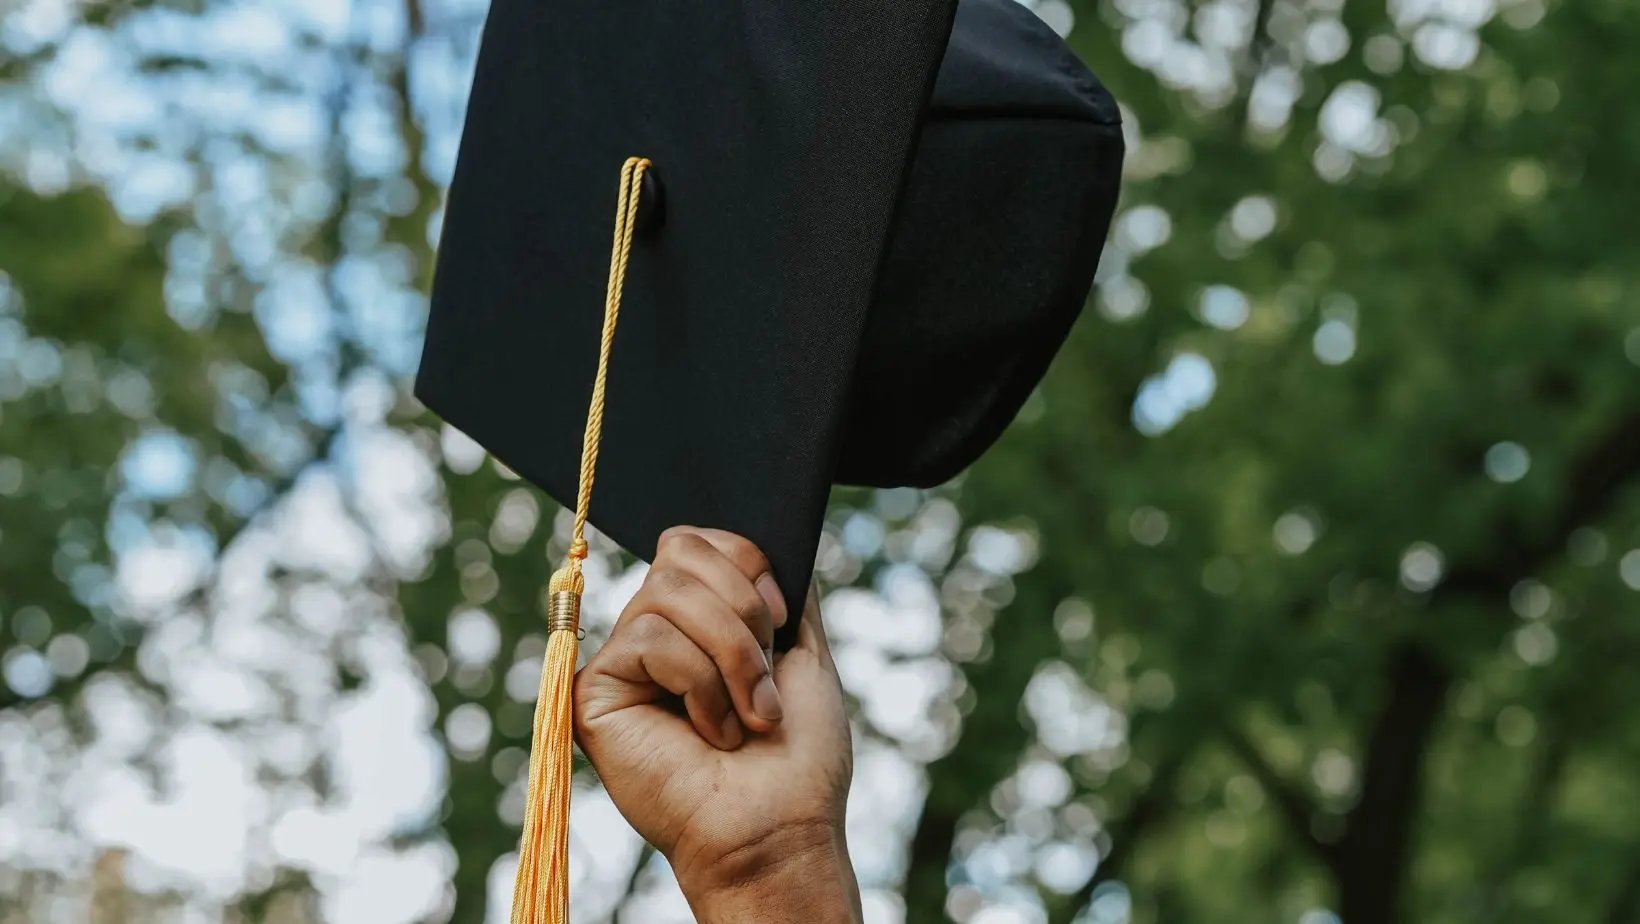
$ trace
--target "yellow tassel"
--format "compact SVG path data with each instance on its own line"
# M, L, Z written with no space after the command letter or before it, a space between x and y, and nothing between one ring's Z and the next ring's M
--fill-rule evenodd
M552 576L548 590L548 644L535 713L523 827L521 832L510 924L568 924L568 831L573 749L573 687L578 654L580 604L584 589L582 563L588 553L584 537L601 435L608 367L638 208L642 179L651 162L642 158L629 158L622 167L599 361L584 436L577 505L567 563Z
M578 623L579 593L568 589L550 592L550 630L535 714L525 818L521 837L511 924L564 924L567 920L567 837L572 760L572 689L578 653ZM569 583L567 568L554 575L553 588Z

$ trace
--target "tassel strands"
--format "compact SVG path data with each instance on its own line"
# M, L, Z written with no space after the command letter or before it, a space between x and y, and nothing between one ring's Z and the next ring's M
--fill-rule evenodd
M567 561L552 577L548 589L548 644L535 713L524 820L520 841L510 924L568 924L568 828L572 770L573 734L572 696L579 643L579 614L584 585L582 565L588 550L584 539L603 423L607 373L638 211L643 176L650 166L648 159L628 158L621 171L599 358L584 434L577 503Z

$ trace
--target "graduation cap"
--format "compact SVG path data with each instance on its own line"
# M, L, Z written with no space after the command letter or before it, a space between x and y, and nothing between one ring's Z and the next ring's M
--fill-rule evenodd
M685 523L743 534L766 554L791 612L801 612L831 485L936 485L962 470L999 437L1044 373L1085 301L1115 203L1123 148L1116 103L1056 34L1015 0L767 0L748 2L493 0L482 40L458 162L448 198L417 397L516 471L577 511L570 561L552 580L550 610L549 660L569 658L564 678L543 681L536 745L563 749L530 789L568 795L567 729L542 730L567 710L585 521L645 559L666 527ZM514 916L552 910L524 870L548 869L547 893L565 888L558 808L529 800Z

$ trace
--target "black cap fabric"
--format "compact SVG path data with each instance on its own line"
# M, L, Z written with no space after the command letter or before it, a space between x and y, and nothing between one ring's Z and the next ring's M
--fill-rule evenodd
M614 344L591 523L636 554L650 558L660 531L676 523L718 527L747 536L766 552L793 613L801 609L831 483L934 485L956 473L998 437L1043 373L1085 300L1114 205L1122 148L1116 105L1052 31L1012 0L740 0L709 4L493 0L483 39L456 173L450 190L417 394L424 403L561 502L574 503L586 410L596 367L619 168L632 155L654 163Z
M879 486L930 486L946 481L975 460L1008 426L1062 344L1088 293L1116 200L1123 150L1117 107L1113 99L1051 29L1015 0L962 0L926 116L896 227L868 316L837 472L838 482Z

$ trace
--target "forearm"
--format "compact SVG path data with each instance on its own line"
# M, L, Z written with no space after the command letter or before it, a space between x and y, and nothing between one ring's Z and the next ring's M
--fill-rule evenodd
M696 883L680 879L680 884L700 924L788 924L859 924L863 919L861 899L843 835L839 830L824 843L741 867L744 873L722 882Z

